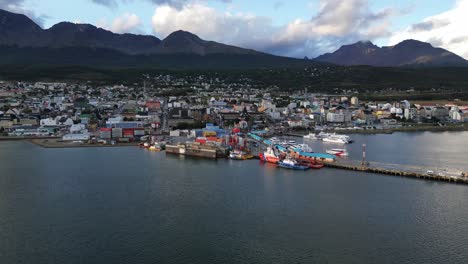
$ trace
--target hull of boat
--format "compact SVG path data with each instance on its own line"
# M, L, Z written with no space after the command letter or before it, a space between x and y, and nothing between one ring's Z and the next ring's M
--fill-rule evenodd
M278 164L279 160L279 158L275 157L265 156L265 158L264 158L266 162L272 163L274 164Z
M297 165L293 165L287 164L280 162L279 165L279 167L286 168L286 169L299 170L307 170L310 168L307 166Z

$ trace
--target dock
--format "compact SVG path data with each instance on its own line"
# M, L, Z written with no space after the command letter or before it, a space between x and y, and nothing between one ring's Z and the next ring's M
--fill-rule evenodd
M366 161L365 156L365 145L363 145L363 160L359 161L355 160L342 159L334 156L333 160L322 155L327 155L329 154L311 153L316 160L320 160L326 167L330 168L379 174L427 180L439 181L462 184L468 184L468 173L462 169L448 169L432 168L429 166L419 165L393 164L380 162ZM271 145L271 142L257 135L251 133L247 135L259 143L266 145ZM280 146L276 146L280 151L285 152L289 151L285 148ZM291 136L300 136L297 134L288 134ZM430 170L434 172L431 174L427 173Z
M330 168L362 172L378 174L401 177L412 178L426 180L438 181L461 184L468 184L468 176L462 176L461 171L452 171L444 170L444 174L438 174L438 169L433 169L434 174L430 175L426 171L431 168L420 166L398 164L390 164L373 162L363 165L362 165L360 161L352 161L348 160L344 161L337 160L336 162L326 162L324 163L326 167Z

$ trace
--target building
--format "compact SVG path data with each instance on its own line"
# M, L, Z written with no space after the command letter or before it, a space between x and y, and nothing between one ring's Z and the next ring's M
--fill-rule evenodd
M350 123L352 119L352 116L350 112L346 111L341 111L339 112L328 112L326 116L326 118L327 122L334 123Z

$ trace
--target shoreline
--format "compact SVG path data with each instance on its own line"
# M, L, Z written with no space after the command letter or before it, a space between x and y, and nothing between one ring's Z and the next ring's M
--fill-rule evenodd
M76 143L76 144L69 142L65 142L57 140L53 140L51 141L43 139L32 139L28 140L25 140L43 148L96 148L103 147L101 148L123 147L134 147L139 145L139 143L117 143L113 145L101 144L97 144L81 143L83 144Z
M406 133L421 132L432 132L436 133L441 132L459 132L468 131L468 125L462 124L464 125L454 126L437 127L417 126L407 127L393 128L379 129L359 130L351 129L333 130L329 129L323 130L326 132L334 132L338 134L392 134L398 132ZM311 132L304 131L300 131L294 132L282 133L285 135L301 137Z

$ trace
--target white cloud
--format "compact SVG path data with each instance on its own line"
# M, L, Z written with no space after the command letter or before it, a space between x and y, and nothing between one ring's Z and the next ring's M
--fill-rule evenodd
M96 24L97 26L111 31L115 33L140 33L141 29L140 28L142 24L140 19L137 15L128 13L123 14L123 15L116 18L110 23L109 23L104 19L99 20Z
M419 23L410 26L399 32L396 32L390 39L390 45L394 45L403 40L408 39L414 39L422 41L429 42L435 46L440 46L468 59L468 32L467 28L468 22L468 0L458 0L452 9L434 16L428 17Z
M273 26L271 18L243 13L221 12L200 2L189 3L180 8L164 5L156 7L152 20L153 30L163 38L175 30L186 30L198 35L202 38L283 55L296 56L315 56L325 52L331 51L343 44L357 41L363 39L369 39L374 40L389 35L390 18L396 14L393 10L389 9L378 12L374 12L370 10L367 0L321 0L319 6L319 13L308 20L297 19L284 26Z

